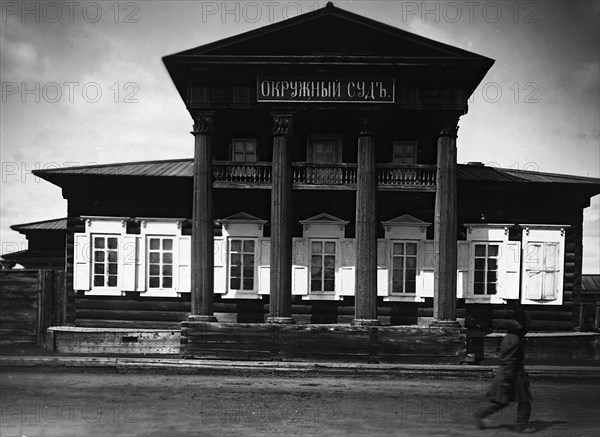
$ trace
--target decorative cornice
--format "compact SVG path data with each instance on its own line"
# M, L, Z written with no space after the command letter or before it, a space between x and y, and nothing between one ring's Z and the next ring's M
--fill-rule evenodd
M292 126L293 114L289 113L271 113L273 123L272 130L273 136L286 136L291 134L292 130Z
M369 136L373 135L373 122L370 118L366 116L362 116L360 122L361 126L360 129L359 136Z
M192 135L204 134L208 134L212 132L214 125L214 111L194 111L192 114L194 121L193 128Z
M459 128L456 123L450 122L444 122L443 125L442 129L440 132L439 136L448 136L456 138L457 137L457 133Z

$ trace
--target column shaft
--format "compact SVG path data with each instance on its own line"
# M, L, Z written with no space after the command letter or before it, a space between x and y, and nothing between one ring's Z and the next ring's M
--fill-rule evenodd
M192 133L195 137L194 164L194 182L192 250L192 259L191 268L192 272L191 291L191 312L189 320L216 321L213 311L214 275L214 249L212 167L212 152L210 138L213 121L213 113L204 112L195 115L194 131Z
M434 298L434 324L441 324L456 325L457 250L457 196L456 173L457 149L456 145L457 129L456 125L446 125L440 134L437 145L437 166L434 235L436 247Z
M377 187L377 181L374 140L368 120L362 119L362 129L358 141L356 212L356 243L355 300L355 318L351 323L355 325L374 325L379 324L377 317Z
M292 118L291 114L273 114L273 141L271 209L270 272L270 313L266 321L273 323L293 323L291 308L292 268L292 199L292 177L291 154L289 137L291 133L291 126Z

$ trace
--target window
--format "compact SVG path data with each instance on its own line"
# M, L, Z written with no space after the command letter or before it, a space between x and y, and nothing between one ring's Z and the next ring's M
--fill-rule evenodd
M498 277L498 271L499 243L475 243L474 248L474 294L479 295L493 295L497 293Z
M396 164L417 164L417 151L418 149L416 141L393 141L393 151L392 162Z
M229 253L229 288L233 290L238 290L251 291L255 290L254 282L255 274L255 239L231 239Z
M246 139L234 138L232 144L232 160L236 162L256 162L256 139Z
M335 292L336 249L336 241L321 240L321 241L311 241L311 266L310 270L311 284L310 290L314 292Z
M558 262L560 255L560 243L556 242L547 242L531 241L525 246L524 262L524 267L527 279L526 282L526 298L534 300L552 300L556 299L558 294L557 285L560 268Z
M334 134L326 135L313 135L308 136L308 145L307 149L308 153L307 158L307 162L318 163L336 163L341 162L341 151L342 139L341 135Z
M173 255L174 239L171 237L152 236L148 238L148 289L169 289L173 288Z
M103 235L92 235L93 247L93 287L118 287L118 268L119 258L118 254L119 240L117 236Z
M397 293L416 293L417 259L417 242L392 242L392 292Z

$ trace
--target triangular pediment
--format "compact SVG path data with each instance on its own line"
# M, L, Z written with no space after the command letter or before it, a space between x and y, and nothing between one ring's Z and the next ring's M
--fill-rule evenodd
M324 213L319 214L304 220L301 220L300 223L304 225L307 224L327 224L338 225L340 224L345 225L349 223L349 222L341 219L332 215Z
M408 214L404 214L402 215L387 221L382 222L382 225L387 226L428 226L431 224L423 221Z
M217 220L218 223L252 223L263 224L267 222L267 221L259 218L248 213L244 212L240 212L225 218Z
M483 58L482 56L419 36L395 27L344 10L328 4L326 7L260 28L173 55L198 56L213 56L217 55L240 56L285 56L318 55L355 55L445 58L452 57L468 58L472 57Z

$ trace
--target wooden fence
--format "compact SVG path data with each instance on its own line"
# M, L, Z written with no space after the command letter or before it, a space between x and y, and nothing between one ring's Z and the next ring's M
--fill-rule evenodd
M66 298L64 282L65 276L64 271L41 269L15 269L13 270L0 270L0 344L28 343L42 346L46 330L49 326L66 324Z

